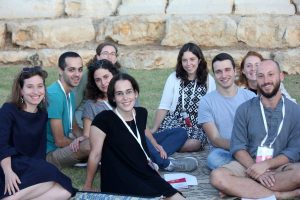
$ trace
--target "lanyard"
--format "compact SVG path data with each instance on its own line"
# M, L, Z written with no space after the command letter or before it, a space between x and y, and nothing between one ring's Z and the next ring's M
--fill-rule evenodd
M72 104L70 96L70 93L67 95L62 84L60 80L58 80L58 83L60 86L65 95L66 99L67 106L69 118L70 119L69 128L71 130L72 130L73 116Z
M184 103L185 99L184 101L185 96L184 92L184 88L183 86L182 93L182 110L184 111L185 110L184 106L185 102ZM197 80L196 82L195 80L193 90L191 97L192 100L194 97L195 92L197 84Z
M123 123L131 134L135 139L136 140L143 151L148 161L152 161L151 160L145 151L142 145L140 134L137 127L134 111L132 111L133 118L136 125L136 129L137 137L134 133L127 123L126 123L124 119L119 113L117 109L114 110L117 116L121 119Z
M267 124L264 110L263 105L260 99L260 106L261 112L263 119L264 126L267 134L266 135L262 142L261 141L261 145L262 147L265 143L267 139L268 135L268 128ZM284 99L282 96L282 103L283 101L282 110L282 115L283 117L281 122L278 128L277 134L273 141L270 143L269 147L270 149L280 133L282 128L285 115L285 108Z
M109 103L105 100L102 101L106 104L105 105L110 109L108 110L113 110L113 109Z

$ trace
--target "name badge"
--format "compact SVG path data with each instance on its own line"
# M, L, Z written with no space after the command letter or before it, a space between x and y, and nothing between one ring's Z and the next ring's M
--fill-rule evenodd
M188 112L183 111L181 114L182 118L183 116L184 122L187 126L188 127L192 127L192 123L188 114L186 113Z
M259 146L257 150L256 159L256 163L257 163L270 159L274 158L273 157L273 153L274 149L272 148L267 147L263 146Z

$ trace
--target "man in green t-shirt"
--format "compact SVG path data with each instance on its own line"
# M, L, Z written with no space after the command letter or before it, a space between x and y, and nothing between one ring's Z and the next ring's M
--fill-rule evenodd
M59 79L47 88L47 92L49 103L47 111L48 111L47 138L47 161L55 165L60 168L63 167L72 166L88 157L90 148L88 139L83 136L80 130L74 121L75 103L75 98L73 90L79 83L82 77L83 68L82 59L79 54L72 52L64 52L59 58L58 64L59 68Z

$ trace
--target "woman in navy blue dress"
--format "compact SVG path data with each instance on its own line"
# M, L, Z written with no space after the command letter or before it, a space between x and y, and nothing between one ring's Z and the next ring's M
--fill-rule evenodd
M47 121L45 80L47 76L47 72L38 67L26 67L18 74L13 84L10 101L4 104L0 110L0 166L0 199L8 200L13 199L69 199L77 190L72 187L71 180L63 174L54 166L45 160L46 152L46 123Z

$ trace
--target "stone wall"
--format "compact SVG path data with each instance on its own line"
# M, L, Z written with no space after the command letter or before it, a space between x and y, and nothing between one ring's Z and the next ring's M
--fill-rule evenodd
M85 63L94 55L96 46L105 40L111 40L119 44L120 51L119 60L124 67L149 69L174 67L179 49L184 43L191 41L195 42L201 46L210 66L211 59L219 52L227 52L233 55L238 64L248 50L256 50L268 58L274 58L280 63L283 69L289 73L300 73L300 0L142 0L28 0L24 1L16 0L0 0L0 64L20 63L24 64L28 62L41 63L45 66L56 66L58 55L67 50L74 50L81 54Z

